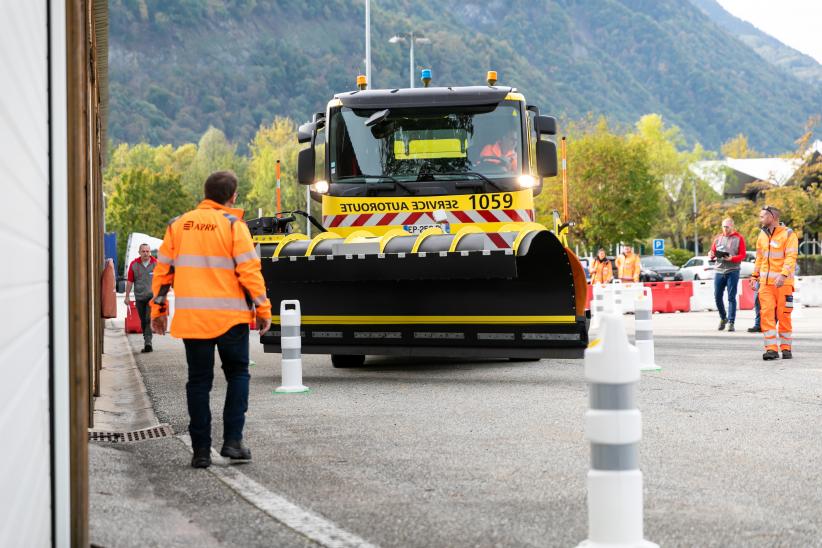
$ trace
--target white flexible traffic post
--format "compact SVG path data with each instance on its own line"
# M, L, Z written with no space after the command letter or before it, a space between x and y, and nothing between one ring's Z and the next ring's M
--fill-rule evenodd
M602 317L602 336L585 350L585 374L589 387L590 408L585 417L585 434L591 445L591 468L587 475L589 537L578 546L586 548L657 548L656 544L644 540L643 523L643 482L638 460L641 435L641 413L636 407L636 386L640 378L638 349L629 343L621 314L610 313Z
M623 285L621 280L614 280L611 288L612 296L611 302L612 306L610 310L617 314L622 314L624 313L622 301L623 297Z
M590 330L596 330L599 328L601 317L605 312L606 308L606 296L609 286L593 282L592 287L593 296L591 306L591 317Z
M639 352L640 371L661 371L661 368L655 362L653 331L653 305L652 290L645 286L635 301L635 344Z
M300 303L296 300L283 300L280 305L280 313L282 365L282 385L275 389L275 393L302 393L310 391L302 383L301 334L301 320Z

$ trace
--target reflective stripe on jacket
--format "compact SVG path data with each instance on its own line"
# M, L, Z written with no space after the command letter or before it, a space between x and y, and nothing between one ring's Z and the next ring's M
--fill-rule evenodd
M242 220L243 211L225 207L211 200L204 200L196 208L169 222L164 240L158 252L158 263L154 272L153 289L156 296L163 285L173 284L175 300L174 304L175 312L171 327L171 335L180 338L207 339L221 335L235 325L250 322L253 317L252 305L256 306L256 314L263 318L271 317L271 307L261 273L261 264L247 226ZM152 318L163 315L158 305L152 303Z
M641 265L638 254L632 253L628 255L624 254L617 257L616 261L618 272L618 277L622 280L630 279L637 283L640 277Z
M613 278L613 273L611 261L607 259L600 261L596 258L592 261L591 282L594 283L609 283Z
M764 230L760 233L757 242L756 260L752 277L759 278L760 284L773 285L780 274L785 277L785 285L794 285L794 273L798 252L798 238L792 229L778 225L770 235Z

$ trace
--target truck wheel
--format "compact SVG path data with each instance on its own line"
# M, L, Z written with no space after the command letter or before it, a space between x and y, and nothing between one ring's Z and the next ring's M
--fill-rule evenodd
M361 367L364 365L365 357L364 355L347 355L331 354L331 361L334 368L352 368Z

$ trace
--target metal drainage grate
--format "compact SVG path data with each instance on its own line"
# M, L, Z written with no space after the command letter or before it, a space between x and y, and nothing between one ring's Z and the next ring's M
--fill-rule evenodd
M124 443L146 441L166 437L170 437L174 435L172 427L167 424L162 424L157 426L134 431L124 432L89 431L89 442Z

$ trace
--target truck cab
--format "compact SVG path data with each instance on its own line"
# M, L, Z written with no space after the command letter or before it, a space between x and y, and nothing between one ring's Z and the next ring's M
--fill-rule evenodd
M542 177L557 175L556 144L542 137L556 134L556 120L539 114L538 108L526 105L525 98L512 87L482 86L360 90L336 94L323 113L316 114L311 122L300 127L298 139L310 145L299 153L298 181L311 186L312 197L322 204L322 224L342 236L364 229L377 236L399 227L414 235L434 226L452 234L469 224L487 231L497 231L508 223L534 222L534 198L542 189Z

